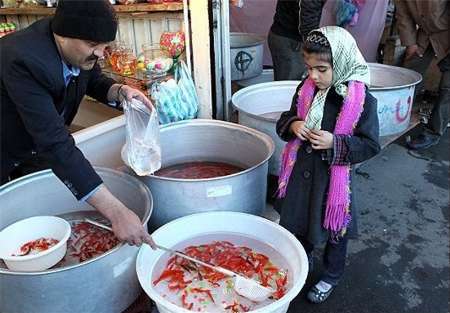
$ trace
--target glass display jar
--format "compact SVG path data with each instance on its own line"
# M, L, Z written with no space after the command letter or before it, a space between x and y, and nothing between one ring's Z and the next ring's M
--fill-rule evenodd
M126 76L133 75L135 74L137 63L137 61L132 49L128 47L125 47L121 50L117 60L117 68L119 73Z
M106 63L110 66L113 71L126 76L134 75L136 71L137 65L137 60L133 51L131 47L123 42L115 42L105 50L105 57L107 61Z
M167 75L167 72L172 68L173 62L171 57L170 57L161 50L159 45L151 44L144 44L142 47L142 53L139 55L137 67L145 73L147 77L151 78L155 78Z

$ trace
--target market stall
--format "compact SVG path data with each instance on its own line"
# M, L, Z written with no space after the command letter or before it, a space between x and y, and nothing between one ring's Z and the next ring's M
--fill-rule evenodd
M147 246L140 250L118 242L111 232L100 230L85 223L85 211L93 211L85 202L75 202L67 188L49 171L36 173L0 187L0 198L8 211L7 220L2 221L0 229L37 213L29 209L16 214L22 207L31 208L38 202L39 214L57 215L72 221L73 233L69 240L70 256L77 259L78 263L66 265L67 258L43 272L27 273L11 271L0 261L0 287L11 286L5 298L0 297L0 311L23 313L33 310L38 313L63 312L149 312L149 296L156 301L161 312L186 312L193 308L205 312L208 308L221 306L224 312L244 312L261 308L258 312L287 312L290 302L302 289L308 270L308 261L303 248L292 234L276 224L280 217L267 202L268 174L277 175L283 143L274 132L275 124L281 112L288 109L298 81L273 82L273 75L263 51L265 38L260 34L231 34L229 1L186 0L182 1L150 1L146 3L114 4L119 20L117 39L108 49L107 57L102 62L102 72L118 81L138 88L153 98L163 88L157 88L179 76L172 66L182 60L186 63L184 71L192 77L198 100L198 112L188 118L178 117L158 121L165 126L158 128L161 140L158 160L163 169L151 175L142 176L129 164L125 146L129 140L126 115L86 98L71 128L76 144L88 161L97 168L102 177L126 204L141 208L138 214L143 224L156 231L156 239L163 244L209 262L214 262L258 281L273 292L266 302L256 305L236 295L221 297L223 291L233 289L229 279L185 262L162 251L155 252ZM375 63L370 65L373 76L372 93L378 98L382 135L381 142L385 146L419 123L412 109L415 86L422 78L414 72ZM13 1L8 1L9 7L0 9L0 37L22 29L39 19L53 14L55 9L30 0L31 5L12 7ZM76 285L76 296L64 301L71 283ZM97 214L90 212L101 223L109 222ZM155 98L155 104L160 107L163 102ZM48 299L64 299L50 304ZM85 239L91 246L86 247L81 239ZM172 43L173 51L168 48L167 42ZM40 289L39 298L33 289Z

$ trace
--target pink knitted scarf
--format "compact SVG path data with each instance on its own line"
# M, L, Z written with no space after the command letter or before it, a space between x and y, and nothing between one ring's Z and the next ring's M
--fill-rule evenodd
M351 220L350 207L350 165L332 165L330 171L330 181L327 199L325 217L323 227L331 232L334 237L345 234L346 229ZM365 98L365 84L358 81L349 81L347 95L344 99L342 107L337 119L336 125L334 131L334 135L352 135L362 112ZM288 182L297 158L297 153L302 143L298 137L286 143L282 155L282 163L279 178L278 195L279 199L285 197ZM297 103L297 114L300 120L304 121L314 97L315 85L311 79L307 79L299 91Z

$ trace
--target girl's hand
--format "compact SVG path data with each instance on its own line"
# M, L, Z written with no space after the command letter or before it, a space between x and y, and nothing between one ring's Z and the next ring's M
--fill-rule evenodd
M304 121L295 121L291 123L290 127L290 131L294 134L299 138L304 141L309 140L309 138L311 130L307 128Z
M312 148L316 150L320 150L329 149L333 147L333 134L327 131L321 130L311 130L310 132L309 139L312 145Z

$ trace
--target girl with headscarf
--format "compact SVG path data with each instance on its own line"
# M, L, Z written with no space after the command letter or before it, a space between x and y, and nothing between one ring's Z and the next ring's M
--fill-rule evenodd
M283 140L288 141L283 152L279 179L277 208L282 212L280 224L296 235L305 248L309 258L310 272L313 264L312 253L314 246L326 242L324 257L324 271L319 282L309 291L307 297L311 302L318 303L325 301L337 285L344 271L348 238L356 235L356 213L355 196L352 192L351 173L352 165L366 160L377 154L381 150L378 142L379 128L377 112L377 101L367 90L370 80L368 67L352 36L345 29L335 26L329 26L312 31L308 36L303 47L303 56L308 72L308 77L300 83L294 96L290 110L282 114L277 124L277 133Z

